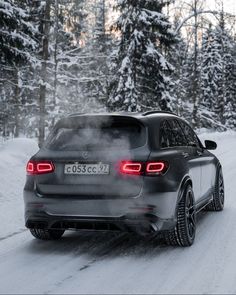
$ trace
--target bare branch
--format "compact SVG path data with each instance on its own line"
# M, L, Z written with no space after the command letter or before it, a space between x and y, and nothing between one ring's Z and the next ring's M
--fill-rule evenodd
M194 12L183 19L176 29L175 32L177 35L178 33L186 22L197 14L197 15L206 14L211 14L215 16L216 18L216 16L221 14L222 12L211 10L200 10L196 12ZM231 14L227 13L227 15L233 16L233 14Z

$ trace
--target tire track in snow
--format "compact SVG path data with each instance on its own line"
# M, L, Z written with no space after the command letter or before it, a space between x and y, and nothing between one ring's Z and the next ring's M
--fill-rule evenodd
M96 258L89 261L85 264L78 268L76 272L74 274L68 275L64 278L54 284L54 288L52 288L44 293L44 294L48 294L53 293L65 283L76 278L78 276L78 272L81 272L86 270L90 268L95 264L98 262L102 261L108 254L116 248L123 244L125 242L127 235L127 233L121 233L116 237L111 239L104 243L103 244L101 248L94 251L91 251L95 254L96 251Z
M28 231L28 229L20 229L19 231L11 233L12 234L9 234L6 236L0 238L0 242L7 239L11 238L24 232Z

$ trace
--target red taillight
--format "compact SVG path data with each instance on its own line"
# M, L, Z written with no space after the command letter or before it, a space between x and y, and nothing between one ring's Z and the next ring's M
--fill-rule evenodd
M148 164L147 162L146 171L148 173L162 173L165 169L166 165L165 162L149 162Z
M127 174L140 175L142 171L142 163L138 162L126 161L122 161L120 165L120 172L124 174Z
M27 163L27 168L26 169L28 174L33 174L34 172L34 163L30 161Z
M167 170L169 165L168 164L166 161L146 162L123 161L122 161L120 164L120 171L122 174L141 175L155 175L164 174Z
M30 161L27 163L27 167L26 169L28 174L44 174L53 172L55 169L53 163L49 161Z

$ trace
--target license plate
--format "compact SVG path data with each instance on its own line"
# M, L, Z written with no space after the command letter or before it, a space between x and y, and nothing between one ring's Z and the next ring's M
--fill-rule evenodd
M110 170L109 164L98 163L96 164L87 164L76 163L72 164L66 164L64 168L64 173L67 174L86 175L104 175L109 174L109 170Z

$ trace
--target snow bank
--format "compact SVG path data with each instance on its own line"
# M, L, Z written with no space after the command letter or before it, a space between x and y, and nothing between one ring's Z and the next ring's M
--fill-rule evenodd
M210 132L206 130L202 129L200 133L198 135L203 144L205 140L212 140L216 142L217 144L217 150L213 151L210 152L214 153L222 162L223 169L227 160L224 158L223 162L222 155L226 156L224 155L228 154L232 154L232 150L236 140L236 133L235 131L217 132ZM227 161L231 161L233 160L229 157L228 156Z
M23 203L22 194L25 178L25 167L28 160L38 149L36 140L22 138L6 140L5 142L1 141L0 152L0 173L1 177L0 186L0 214L1 218L0 229L0 239L15 232L20 231L24 229L23 210Z
M236 132L231 130L230 130L223 132L216 132L203 128L199 130L198 135L202 142L204 142L204 140L213 140L217 142L218 141L222 141L222 138L227 138L225 139L234 138L234 140L236 136Z
M0 167L6 167L11 166L16 167L14 166L19 165L26 162L31 155L34 153L38 150L37 142L35 140L23 138L16 138L18 139L14 139L8 140L4 142L3 143L0 148Z

